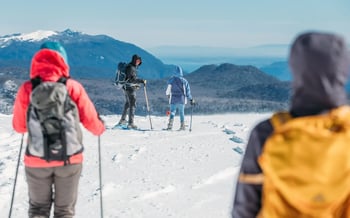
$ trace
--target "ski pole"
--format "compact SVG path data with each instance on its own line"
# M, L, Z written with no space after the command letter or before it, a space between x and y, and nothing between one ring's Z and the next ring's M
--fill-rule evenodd
M193 104L191 104L191 109L190 122L190 126L189 130L191 133L192 129L192 123L193 109Z
M101 160L101 149L100 136L98 136L98 151L99 159L98 157L99 161L99 182L100 198L100 217L103 218L103 205L102 188L102 177Z
M21 154L22 152L23 142L24 134L22 134L20 145L20 149L19 151L17 163L15 176L13 188L11 201L9 215L8 217L11 218L12 213L12 209L15 195L15 192L17 180L18 172L20 161Z
M151 129L153 129L151 118L150 110L149 105L147 93L146 88L146 84L144 84L144 91L146 103L148 113L149 117L150 125Z

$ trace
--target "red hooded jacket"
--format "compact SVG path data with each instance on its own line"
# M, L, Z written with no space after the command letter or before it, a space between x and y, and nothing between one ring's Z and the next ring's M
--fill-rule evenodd
M30 79L34 78L38 76L44 81L56 81L62 77L69 77L69 67L59 53L53 50L47 49L40 49L34 56L32 60L30 72ZM80 121L86 129L95 135L101 135L105 130L103 122L99 119L98 114L93 104L82 85L78 82L72 79L67 79L66 86L69 94L72 100L76 103L79 113ZM19 133L23 133L27 132L26 117L27 110L30 103L30 96L32 89L31 81L25 81L20 87L17 93L14 105L12 125L14 129ZM64 166L64 161L52 161L48 162L42 158L26 155L25 154L24 161L26 167L47 167ZM82 153L80 153L70 157L70 163L73 164L82 163L83 159Z

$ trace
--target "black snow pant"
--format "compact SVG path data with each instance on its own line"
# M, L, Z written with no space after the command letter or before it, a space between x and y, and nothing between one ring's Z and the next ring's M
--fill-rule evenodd
M125 98L125 103L121 118L121 120L126 120L127 113L130 116L127 118L129 118L128 122L129 124L133 124L134 122L134 118L136 107L136 90L127 88L128 89L124 90ZM129 114L128 113L129 111Z

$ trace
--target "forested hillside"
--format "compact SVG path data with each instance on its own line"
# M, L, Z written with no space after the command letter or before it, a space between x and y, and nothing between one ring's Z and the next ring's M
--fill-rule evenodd
M206 65L189 74L185 75L190 84L193 97L197 103L193 108L193 112L197 114L208 114L232 112L237 112L268 111L286 109L288 104L290 87L288 82L283 82L262 72L254 66L241 66L230 64L222 64L220 65ZM87 79L78 79L84 86L97 108L100 114L117 114L121 113L124 102L124 96L123 91L116 88L113 84L113 77L109 79L99 79L95 78ZM13 68L0 71L2 87L0 91L0 109L2 113L10 113L12 109L13 99L18 87L25 79L28 79L28 70ZM166 84L167 79L148 80L146 89L152 114L157 115L165 115L168 105L168 100L165 95ZM142 115L148 113L145 100L143 85L137 93L137 109L136 113ZM186 110L187 114L191 108L188 104Z

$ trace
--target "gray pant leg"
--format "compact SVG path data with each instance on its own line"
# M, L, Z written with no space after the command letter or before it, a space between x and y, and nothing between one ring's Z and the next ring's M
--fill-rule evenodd
M75 207L77 199L78 191L78 185L82 170L82 164L75 164L73 165L69 165L61 167L56 167L54 175L55 173L54 182L55 188L54 211L54 218L72 218L75 213Z
M125 102L121 118L120 120L126 120L126 117L130 106L129 101L128 92L125 90L123 90L125 97Z
M54 198L54 218L72 218L75 213L75 207L77 199L79 178L82 170L82 164L75 164L60 167L40 168L31 168L27 167L25 168L28 186L29 196L29 210L28 212L29 218L34 218L38 217L43 218L48 218L50 215L50 210L53 199L52 201L53 186L55 191Z
M38 217L49 217L50 213L50 210L52 202L52 194L53 172L53 168L33 168L25 167L26 178L28 186L29 202L29 207L28 214L29 218Z
M134 124L134 118L136 107L136 91L134 90L127 90L128 99L129 105L129 118L128 123L130 124Z

